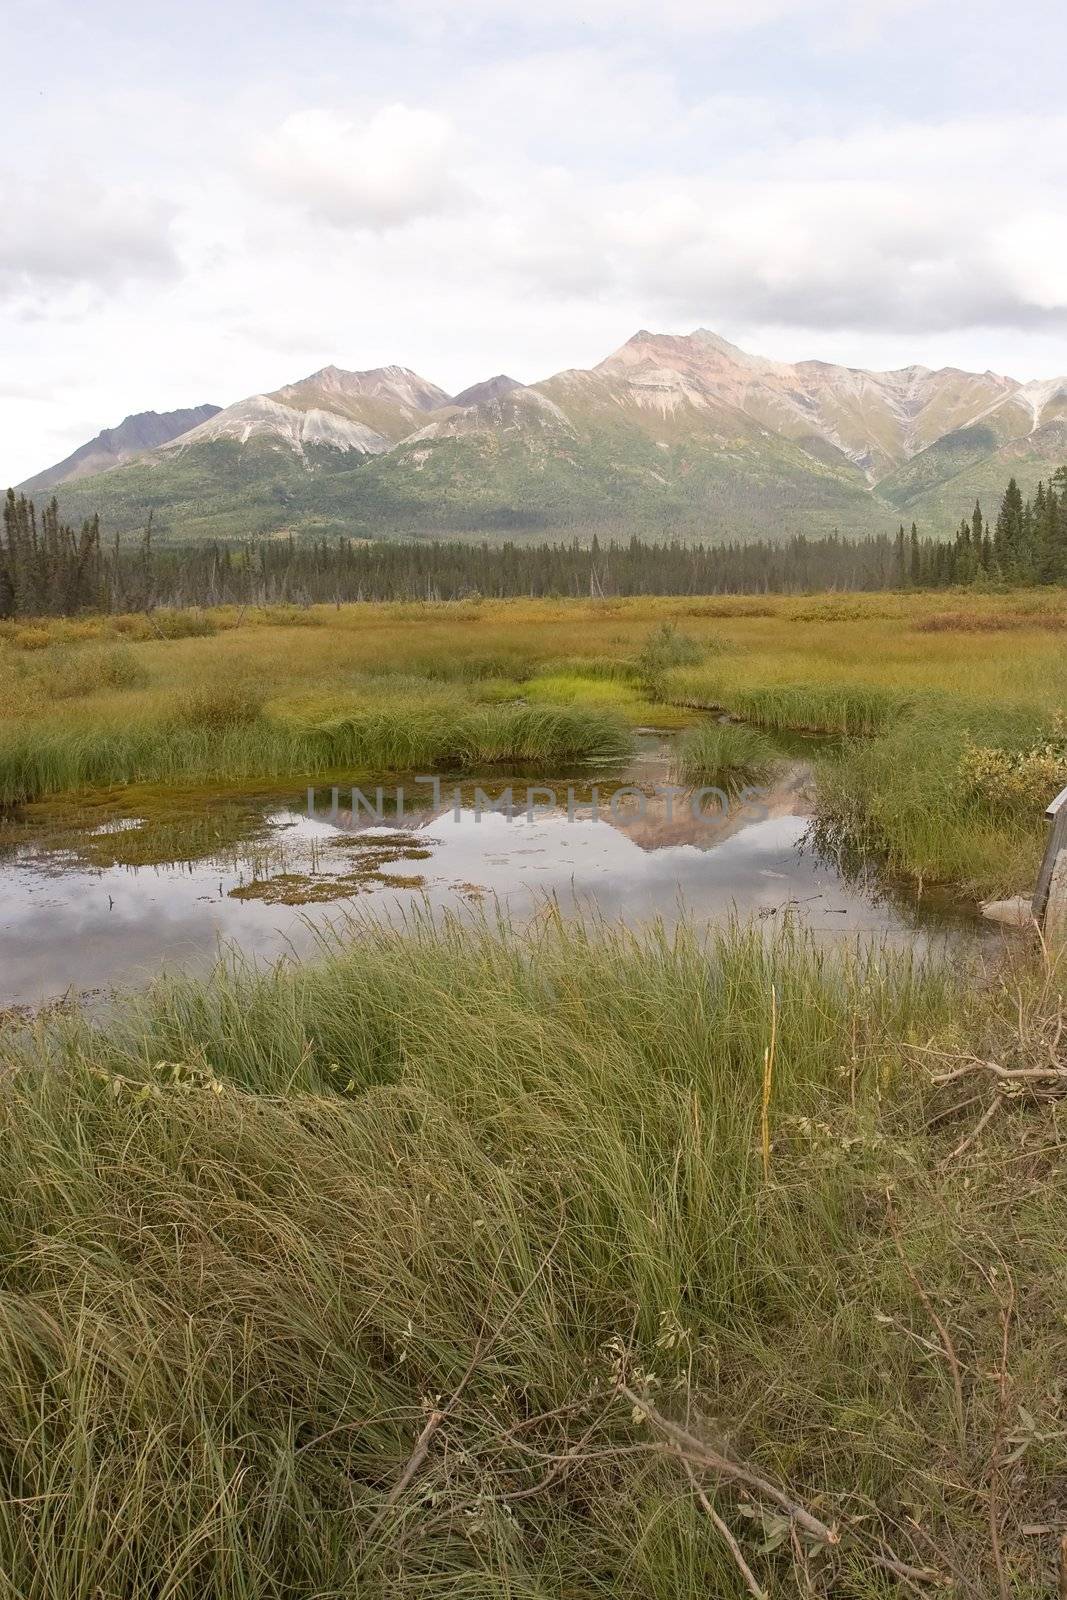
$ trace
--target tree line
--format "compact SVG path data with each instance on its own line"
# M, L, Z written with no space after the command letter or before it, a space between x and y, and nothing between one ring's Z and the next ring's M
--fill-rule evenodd
M287 540L157 547L150 524L136 541L103 541L97 516L75 529L62 522L55 498L39 514L31 501L8 490L0 536L0 617L150 610L158 606L345 602L365 600L452 600L480 594L490 597L690 595L871 590L990 583L1018 585L1067 583L1067 473L1064 466L1027 501L1013 477L991 524L978 504L950 541L923 537L916 526L870 539L795 536L785 543L761 540L715 545L640 540L554 543L437 541Z
M963 518L952 542L922 540L914 522L908 536L902 524L898 531L896 550L897 583L902 586L935 587L988 580L1023 586L1067 583L1067 465L1054 473L1048 483L1039 482L1033 500L1025 500L1014 476L1010 479L994 524L988 524L978 501L970 518Z

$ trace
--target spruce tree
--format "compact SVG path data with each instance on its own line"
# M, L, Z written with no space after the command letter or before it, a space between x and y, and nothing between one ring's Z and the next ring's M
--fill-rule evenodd
M1010 578L1016 575L1022 553L1024 509L1023 498L1016 479L1012 475L1002 501L995 528L993 543L994 557L1002 575Z

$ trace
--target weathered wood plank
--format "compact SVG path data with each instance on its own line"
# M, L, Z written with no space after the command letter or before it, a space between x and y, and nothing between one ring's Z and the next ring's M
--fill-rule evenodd
M1067 853L1067 789L1052 804L1046 813L1051 819L1051 826L1044 856L1038 878L1033 901L1033 914L1039 925L1044 925L1050 909L1049 902L1054 880L1056 885L1056 904L1052 909L1054 917L1062 924L1067 918L1067 906L1060 906L1059 901L1067 889L1065 874L1056 871L1061 854Z
M1045 911L1043 932L1050 949L1057 950L1067 944L1067 847L1060 851L1054 864Z

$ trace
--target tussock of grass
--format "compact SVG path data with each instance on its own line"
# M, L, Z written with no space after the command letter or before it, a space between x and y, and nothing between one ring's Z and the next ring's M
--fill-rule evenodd
M176 726L221 733L234 728L241 728L256 723L262 715L265 697L261 688L249 682L233 681L217 683L203 683L194 686L177 698L172 714Z
M625 761L633 749L632 736L624 722L611 710L588 706L579 707L530 705L486 708L469 716L455 732L454 755L459 766L474 770L480 763L543 764L552 760L582 764L616 764Z
M665 621L650 633L635 659L636 676L650 698L662 699L665 676L671 669L690 667L701 661L706 653L705 647L693 637L679 629L674 621Z
M672 773L674 780L683 784L717 787L733 796L746 787L766 783L773 774L776 753L764 736L752 729L738 724L704 723L684 734L677 744Z
M962 1593L989 1594L992 1560L985 1486L998 1429L1011 1463L999 1541L1020 1593L1051 1593L1057 1541L1021 1535L1024 1524L1054 1522L1060 1475L1058 1380L1066 1349L1055 1297L1067 1210L1053 1111L1016 1102L967 1154L944 1163L982 1113L930 1087L910 1040L1004 1058L1022 1016L1040 1041L1048 995L974 994L966 979L899 959L833 960L805 943L731 932L703 950L691 932L643 937L563 926L551 916L530 939L450 925L368 933L309 967L164 985L95 1025L73 1017L6 1040L0 1197L3 1220L0 1561L12 1594L59 1600L154 1593L164 1581L168 1600L277 1600L290 1594L400 1598L629 1595L635 1600L741 1600L740 1574L673 1455L612 1391L618 1375L841 1528L840 1542L811 1562L809 1592L820 1599L889 1597L899 1586L872 1558L885 1550L956 1578ZM796 1548L719 1477L704 1482L768 1594L805 1582ZM769 1103L770 1178L761 1171L760 1128L773 991L778 1025ZM949 1326L965 1377L959 1400L929 1307ZM1008 1324L1006 1393L998 1383L1008 1269L1018 1311ZM445 1413L415 1451L432 1404Z

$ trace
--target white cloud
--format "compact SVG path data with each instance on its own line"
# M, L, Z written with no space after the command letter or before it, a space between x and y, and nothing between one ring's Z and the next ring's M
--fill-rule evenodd
M107 29L90 28L67 0L49 1L77 27L77 58L41 92L31 71L13 72L8 124L22 151L18 182L0 194L0 322L6 378L43 387L40 403L0 392L1 482L30 474L127 412L241 398L329 363L364 367L399 360L452 390L500 369L531 380L566 365L591 365L641 325L683 331L701 323L766 353L889 365L938 360L1032 377L1067 369L1067 123L1052 80L1032 76L1012 101L982 16L1001 38L993 0L976 0L965 72L951 0L667 0L654 16L645 1L499 0L382 0L376 25L372 0L325 0L229 47L220 35L200 77L159 50L153 10L113 8ZM206 0L194 0L166 35L176 51L207 15ZM904 16L865 57L854 33ZM115 66L123 29L136 33L140 47ZM931 27L913 61L915 22ZM1032 22L1045 0L1021 0Z
M767 149L732 154L705 173L604 179L577 172L535 171L517 188L518 203L502 192L489 241L503 267L540 294L627 298L670 318L740 324L917 334L996 327L1067 327L1067 276L1061 268L1067 224L1060 199L1067 181L1067 127L1059 116L857 129L849 139L779 139Z
M332 226L383 230L453 207L462 197L454 175L456 136L450 121L434 111L395 104L383 107L361 122L330 109L308 109L290 115L258 145L254 157L255 169L267 190Z
M404 21L415 28L467 32L489 25L518 31L549 32L565 27L602 32L665 30L675 33L697 35L747 31L792 19L836 28L839 38L861 36L894 14L929 6L933 0L659 0L653 15L646 0L585 0L579 9L569 0L541 0L534 6L527 0L468 0L458 9L450 0L381 0L371 8L379 17ZM367 11L365 0L356 0L362 13Z
M76 169L36 173L0 171L0 294L34 300L50 292L86 288L111 291L132 280L172 278L180 269L170 232L175 207L137 187L104 187Z

